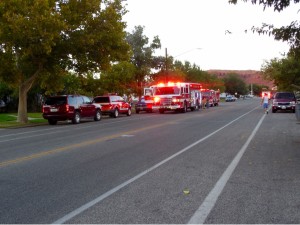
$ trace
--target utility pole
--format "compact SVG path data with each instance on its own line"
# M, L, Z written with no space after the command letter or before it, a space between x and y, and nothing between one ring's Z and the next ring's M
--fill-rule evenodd
M165 48L165 67L166 71L165 80L166 84L168 81L168 59L167 48Z

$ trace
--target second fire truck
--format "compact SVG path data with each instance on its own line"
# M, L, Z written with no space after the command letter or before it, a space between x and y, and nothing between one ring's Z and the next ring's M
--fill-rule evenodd
M153 101L152 109L157 110L161 113L164 113L166 111L180 111L185 113L189 108L191 111L198 110L201 106L202 102L201 89L201 84L197 83L177 82L178 83L169 82L167 83L160 83L156 85L153 85L145 89L145 94L152 95Z

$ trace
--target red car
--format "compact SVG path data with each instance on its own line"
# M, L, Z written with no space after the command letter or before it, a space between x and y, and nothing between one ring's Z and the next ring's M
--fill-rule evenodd
M52 96L47 98L43 106L43 118L48 120L49 125L55 125L59 121L71 120L73 124L77 124L81 122L81 118L90 118L100 122L101 118L101 105L92 103L90 99L86 96L78 95L62 95L58 96Z
M127 102L120 96L114 95L109 95L105 96L98 96L94 98L93 103L96 103L101 105L101 110L103 115L108 115L111 117L117 118L119 115L120 114L126 114L127 116L131 116L131 105Z

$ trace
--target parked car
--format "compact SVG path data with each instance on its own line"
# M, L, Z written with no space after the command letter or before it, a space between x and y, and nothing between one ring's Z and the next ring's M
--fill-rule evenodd
M296 99L295 94L292 92L278 92L273 96L272 107L272 113L276 113L277 110L290 110L294 113L295 113Z
M140 100L135 104L135 110L137 114L141 111L150 112L148 113L152 112L153 101L153 97L149 96L142 96Z
M226 102L234 102L236 99L237 98L231 95L227 95L225 99Z
M132 111L131 110L131 105L127 102L121 96L113 95L108 95L104 96L98 96L93 99L93 103L97 103L101 105L102 113L104 115L108 115L111 117L117 118L119 115L120 114L126 114L127 116L131 116Z
M102 117L101 112L101 105L99 104L92 103L90 99L86 96L80 95L63 95L59 96L54 96L48 97L43 105L43 118L48 120L49 125L55 125L59 121L71 120L73 124L77 124L81 122L81 118L91 118L96 121L100 121Z

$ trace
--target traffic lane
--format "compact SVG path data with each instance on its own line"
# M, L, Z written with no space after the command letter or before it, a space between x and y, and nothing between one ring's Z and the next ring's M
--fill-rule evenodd
M175 113L171 113L159 114L155 113L146 115L138 115L134 114L131 118L126 116L114 119L108 117L99 122L88 122L76 125L62 123L57 126L41 126L25 129L14 129L15 133L8 132L0 135L0 142L1 146L0 150L1 158L1 162L23 157L30 157L41 153L41 156L51 154L52 149L62 149L60 150L74 148L83 143L89 144L89 143L97 140L101 141L107 137L114 136L119 130L119 134L123 134L132 129L146 127L150 125L160 125L168 121L175 121L189 117L193 114L209 117L211 113L218 114L220 118L219 119L223 117L223 111L229 115L228 119L234 118L241 114L240 110L246 110L253 105L249 104L229 104L227 103L218 107L214 107L209 109L192 112L188 112L187 114ZM247 103L242 101L241 103Z
M1 162L23 157L29 157L34 154L44 153L53 150L53 149L66 148L73 145L73 148L82 143L86 143L104 139L113 135L119 132L119 134L124 133L132 128L134 129L134 124L142 123L138 117L127 117L125 118L121 118L104 120L96 123L82 123L77 125L63 124L56 126L40 126L28 129L28 130L21 129L21 130L16 129L17 132L0 135L0 142L1 146L0 150L1 158ZM146 127L148 122L144 120Z
M1 177L5 182L5 186L1 195L6 197L3 200L4 211L2 209L0 218L6 223L47 223L85 203L99 194L103 193L133 176L142 170L165 158L179 149L177 148L185 145L187 139L189 144L192 136L197 138L201 133L206 134L209 127L219 125L224 125L224 120L216 124L216 119L212 117L212 122L207 124L207 117L203 117L198 114L190 114L188 118L191 122L189 123L176 123L172 122L167 129L157 129L149 130L137 133L139 137L128 136L111 139L99 144L95 144L52 155L6 167L1 169ZM169 140L163 149L161 144L166 142L166 136ZM178 141L178 136L182 136L182 140ZM209 116L214 115L211 110ZM203 124L204 119L205 121L206 130ZM198 120L193 120L194 115ZM199 124L193 122L199 120ZM202 128L199 132L198 126ZM193 133L189 133L192 129Z
M299 128L300 124L296 121L294 113L269 113L266 117L254 140L250 145L248 150L245 154L227 186L219 199L218 203L207 219L206 223L219 224L225 224L229 223L240 224L254 223L259 224L290 224L299 223L300 219L299 209L300 195L300 179L299 175L300 167L300 151L299 147L300 139L300 132Z
M229 164L248 138L257 122L260 115L259 112L247 116L230 125L182 154L164 164L110 196L74 218L66 222L69 223L112 223L116 224L121 223L137 223L174 224L187 223L193 214L205 198ZM186 195L182 192L186 189L190 190L190 194ZM198 132L198 139L201 136ZM196 128L200 124L195 124ZM208 121L206 123L214 124ZM235 141L227 141L231 139ZM235 131L240 130L240 132Z

